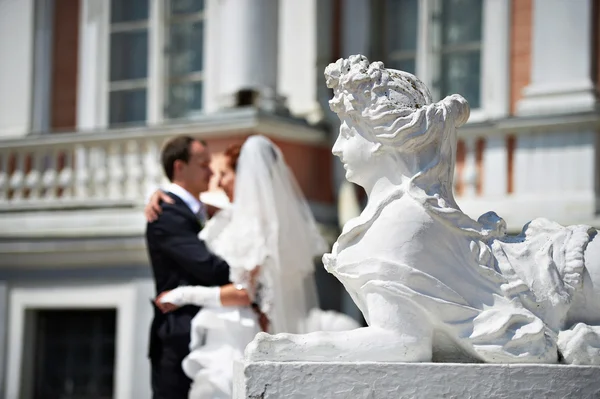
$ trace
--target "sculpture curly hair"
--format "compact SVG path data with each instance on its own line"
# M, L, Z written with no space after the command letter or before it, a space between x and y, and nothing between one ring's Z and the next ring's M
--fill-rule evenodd
M425 169L415 171L414 183L423 186L435 181L442 184L441 193L453 203L452 187L456 152L456 128L467 122L469 115L469 105L463 97L457 94L451 95L436 103L432 103L431 95L425 84L410 73L386 68L382 62L369 63L368 59L361 55L354 55L331 64L325 70L326 85L334 90L334 96L329 102L331 109L339 115L341 119L349 117L364 128L362 130L374 144L373 153L417 154L426 147L436 147L435 154Z

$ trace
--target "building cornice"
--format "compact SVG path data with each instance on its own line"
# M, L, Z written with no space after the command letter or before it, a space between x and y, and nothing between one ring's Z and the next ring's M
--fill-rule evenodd
M585 112L587 113L545 115L502 118L497 120L473 123L469 123L462 127L458 131L459 137L482 137L515 133L524 134L538 132L558 131L566 128L589 129L595 129L600 127L600 112Z
M208 114L204 115L193 120L167 122L159 125L155 125L106 129L91 131L68 132L59 134L33 135L17 138L0 139L0 144L4 149L29 147L52 146L68 142L76 142L82 144L91 144L95 142L104 142L116 139L121 140L125 137L132 139L151 139L185 134L207 139L228 136L256 134L264 134L274 138L279 139L316 145L329 146L328 137L326 131L318 127L311 126L304 120L288 116L274 114L262 111L254 107L245 107Z

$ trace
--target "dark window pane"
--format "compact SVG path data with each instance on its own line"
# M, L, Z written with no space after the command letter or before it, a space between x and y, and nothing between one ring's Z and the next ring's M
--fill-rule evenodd
M417 45L418 19L418 0L387 0L386 19L386 37L388 54L395 51L415 51Z
M170 118L179 118L191 116L198 113L202 108L202 95L203 89L201 81L172 85L169 88L169 94L168 114Z
M110 81L116 81L147 78L148 51L148 33L145 29L141 30L111 33L110 65Z
M415 60L416 59L412 58L411 59L393 60L393 59L387 62L385 66L389 68L395 69L411 73L411 74L415 74L416 70Z
M185 14L197 12L204 10L204 0L171 0L170 4L170 8L171 14L175 15L180 14Z
M482 23L483 11L482 9L483 1L479 0L441 0L442 8L442 41L443 45L452 45L456 44L477 42L481 41L482 35Z
M469 102L472 109L480 108L480 87L481 73L480 69L481 61L481 52L477 49L476 51L460 52L451 53L442 55L442 62L441 69L442 73L441 86L441 94L442 98L448 95L458 93L465 97Z
M84 310L42 310L37 312L35 333L33 399L61 398L76 399L109 399L113 397L114 385L114 358L102 358L94 355L100 350L100 345L107 335L114 337L116 333L116 313L115 309L97 310L88 309ZM113 344L112 353L116 349Z
M111 22L114 23L125 22L142 21L148 19L149 11L149 0L111 0Z
M169 40L169 47L170 51L169 58L169 76L175 76L184 75L193 72L202 71L203 61L203 21L197 21L195 22L178 23L170 25Z
M146 89L136 89L132 90L114 91L110 93L110 103L109 122L111 125L132 123L144 123L146 120Z

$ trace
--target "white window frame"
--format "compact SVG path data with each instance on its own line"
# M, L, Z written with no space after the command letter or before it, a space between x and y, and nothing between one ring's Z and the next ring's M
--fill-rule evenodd
M203 85L203 92L204 94L205 72L205 66L202 67L202 71L195 71L182 76L174 77L171 76L168 66L169 65L168 58L170 54L170 51L165 51L165 55L163 58L165 74L165 85L164 83L165 95L163 96L164 102L164 115L165 119L169 119L166 108L168 105L168 89L172 84L193 83L201 82ZM203 21L203 28L206 32L206 1L205 2L205 8L201 13L172 16L166 8L164 14L165 16L164 33L168 36L172 24L179 22L194 22ZM203 45L203 60L205 63L207 50ZM187 117L183 117L183 119L193 119L198 115L195 113L192 115ZM202 109L197 112L202 113L205 111L204 98L203 97ZM165 4L170 1L171 0L166 0ZM206 33L202 36L206 36Z
M382 48L383 52L382 56L384 57L386 62L391 63L395 61L401 62L408 60L414 60L416 69L419 48L416 45L414 50L395 50L391 51L384 45ZM387 40L388 29L387 24L387 19L384 23L384 27L385 31L382 34L382 39ZM416 34L417 38L417 45L418 43L418 37L419 33L420 21L417 25L417 30ZM419 2L418 9L418 15L421 15L421 5ZM384 9L387 8L384 4L384 8L383 12L386 14L391 11ZM411 71L415 73L417 71Z
M480 107L471 110L469 122L473 123L505 117L509 114L509 68L510 56L509 52L510 30L510 14L511 0L483 0L481 56ZM434 52L435 46L433 34L436 27L432 26L434 10L439 9L439 2L444 0L419 0L419 30L418 34L416 67L417 75L428 87L432 88L434 79L438 73L434 68L440 67L439 53Z
M110 284L89 286L72 284L47 287L16 287L9 289L9 307L5 396L9 398L26 397L26 392L21 392L22 382L32 377L24 374L24 346L28 344L24 338L32 332L27 331L27 316L29 310L44 309L66 309L113 308L117 313L115 347L114 399L127 399L131 398L134 386L134 357L141 354L132 354L131 350L136 347L135 342L138 338L135 330L136 316L136 290L134 285L128 285Z
M151 22L150 24L152 5L150 0L148 0L149 11L148 20L132 21L110 23L108 42L108 59L109 63L108 72L108 83L107 108L110 113L110 96L112 92L123 91L137 89L146 89L146 119L143 123L147 122L149 118L149 109L148 104L150 103L149 96L150 70L151 58L150 54L151 42ZM148 42L148 69L147 76L144 78L115 81L111 81L110 76L110 54L111 56L110 45L113 32L114 33L131 32L143 30L144 28L147 32ZM111 1L107 0L109 13L109 22L111 18L110 14L112 11L110 5ZM108 115L109 120L111 115ZM110 124L110 120L107 123Z
M481 0L483 4L481 55L480 107L472 109L469 122L474 123L503 118L509 115L509 104L510 89L509 85L510 41L510 12L512 0ZM434 35L436 27L431 25L435 22L433 15L441 0L419 0L419 20L417 38L416 76L420 79L431 89L439 66L439 55L434 51L435 39ZM349 16L345 18L344 37L345 48L351 53L345 52L344 57L362 50L362 54L368 54L369 50L368 46L361 50L357 49L353 43L360 42L359 34L366 34L355 26L361 26L361 21L355 20L362 18L368 21L369 16L359 12L360 8L373 7L373 3L368 0L350 0L348 4L349 10L344 11ZM354 26L348 26L351 22Z
M77 120L78 130L91 132L105 129L109 126L110 60L110 9L111 5L109 0L82 0L79 53L78 109ZM165 108L168 79L166 72L168 61L165 54L165 44L168 23L167 16L168 8L165 0L149 0L148 39L148 62L146 126L160 125L168 120ZM195 80L201 77L204 81L209 68L210 55L214 53L214 46L210 42L213 35L212 17L215 13L214 0L205 0L205 8L203 14L205 31L204 35L203 52L204 62L202 76L194 76ZM203 87L203 114L214 105L210 101L214 91L212 87L207 87L208 81Z
M33 67L33 95L31 132L34 134L45 134L51 132L51 101L52 71L50 67L52 64L53 29L54 11L54 0L48 0L34 3L34 44Z
M417 48L421 44L427 47L426 57L425 61L417 57L417 65L427 68L424 75L428 77L428 85L435 100L442 98L441 90L442 74L441 68L443 53L460 52L464 50L479 50L481 58L483 58L483 50L484 46L483 34L483 14L481 22L482 26L481 39L477 44L471 43L463 43L456 45L448 46L454 48L450 50L442 44L442 28L441 24L442 14L442 2L445 0L431 0L427 2L420 2L419 15L424 15L428 18L429 24L429 39L424 44L418 43ZM480 104L482 104L483 97L482 93L483 89L482 78L479 84ZM480 68L483 69L483 59L480 60ZM482 107L478 107L473 110L478 110ZM482 12L485 13L482 6ZM437 81L437 85L433 83ZM420 56L423 53L419 52Z

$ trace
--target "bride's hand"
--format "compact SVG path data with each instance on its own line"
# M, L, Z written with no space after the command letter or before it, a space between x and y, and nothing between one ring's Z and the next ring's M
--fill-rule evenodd
M180 307L176 305L171 303L165 302L161 302L160 299L170 291L165 291L158 295L154 302L155 302L156 306L164 313L167 313L175 310Z
M161 190L159 189L153 193L149 200L149 201L144 210L144 214L148 222L152 222L156 220L162 211L160 204L164 202L172 204L174 201L171 197Z

